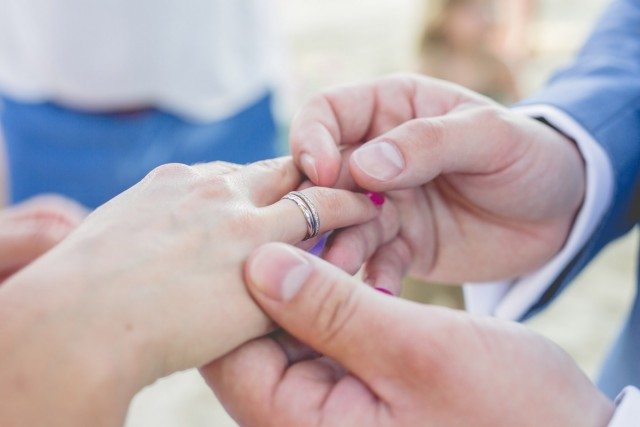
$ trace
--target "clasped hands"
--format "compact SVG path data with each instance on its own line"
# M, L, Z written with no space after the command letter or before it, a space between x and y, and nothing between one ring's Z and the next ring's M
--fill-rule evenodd
M376 286L398 293L401 279L408 274L431 281L455 283L513 278L540 267L561 249L584 195L584 166L574 143L544 124L505 109L480 96L444 82L414 76L396 76L360 85L338 88L315 97L304 106L292 125L291 140L295 164L284 158L243 167L224 163L162 166L138 184L91 214L66 240L6 281L0 292L0 305L11 308L0 313L1 353L12 353L0 373L0 383L22 384L9 400L1 389L0 412L38 423L38 413L58 413L61 420L78 420L77 407L85 407L85 417L115 424L123 421L129 400L141 387L177 370L200 366L203 375L232 416L243 426L473 425L605 425L614 410L567 355L551 343L516 324L403 301L372 290ZM301 184L301 171L317 186L304 190L318 208L323 231L335 230L321 260L294 246L305 236L305 222L295 204L280 198ZM385 192L388 202L378 209L361 192ZM351 276L364 265L366 286ZM82 405L100 389L100 405ZM50 384L66 393L65 400L56 399ZM36 400L41 411L29 410ZM287 332L271 333L277 325Z

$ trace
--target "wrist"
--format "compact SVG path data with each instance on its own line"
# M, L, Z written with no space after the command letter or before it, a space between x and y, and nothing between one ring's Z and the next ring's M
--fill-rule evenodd
M10 279L0 290L1 335L0 344L0 379L0 412L23 422L27 418L35 425L47 423L52 413L66 425L88 425L103 419L107 425L117 425L123 422L131 398L147 382L138 369L131 351L122 351L122 345L108 338L113 334L102 334L93 330L92 320L85 318L83 311L91 311L92 307L77 305L80 285L49 269L42 269L48 274L42 275L37 265L33 265Z

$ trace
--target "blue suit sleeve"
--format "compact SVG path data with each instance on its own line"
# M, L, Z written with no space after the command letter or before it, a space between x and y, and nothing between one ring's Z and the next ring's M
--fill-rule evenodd
M588 41L571 65L557 73L539 94L523 103L523 105L544 104L554 106L566 112L585 128L604 149L609 157L614 171L614 191L611 205L592 237L532 308L525 317L529 317L542 309L565 288L605 245L629 231L640 219L640 0L618 0L613 3L602 18Z

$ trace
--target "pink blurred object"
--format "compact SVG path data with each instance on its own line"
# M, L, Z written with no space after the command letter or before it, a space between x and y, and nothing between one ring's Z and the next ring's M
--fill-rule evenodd
M373 288L377 291L390 296L396 296L388 289L380 287L375 287L377 288Z
M384 205L386 199L384 194L382 193L374 192L370 192L366 194L369 198L374 204L375 205L379 207L383 205Z

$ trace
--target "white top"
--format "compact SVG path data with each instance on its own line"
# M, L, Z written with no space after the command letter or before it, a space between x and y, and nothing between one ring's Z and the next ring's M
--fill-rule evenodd
M553 107L542 105L516 109L522 113L534 117L542 117L558 129L575 140L585 161L586 169L586 190L585 199L565 245L557 255L538 271L510 282L500 282L484 284L465 284L465 300L468 310L474 313L494 316L503 319L516 320L526 313L538 300L564 268L573 258L592 234L610 205L613 192L613 171L610 160L604 150L584 128L564 112ZM640 418L640 390L634 387L626 387L616 401L617 409L608 427L628 427L637 426Z
M217 120L232 115L264 94L273 83L277 66L274 2L267 0L0 0L0 93L26 101L50 100L75 108L98 111L153 106L199 121Z

